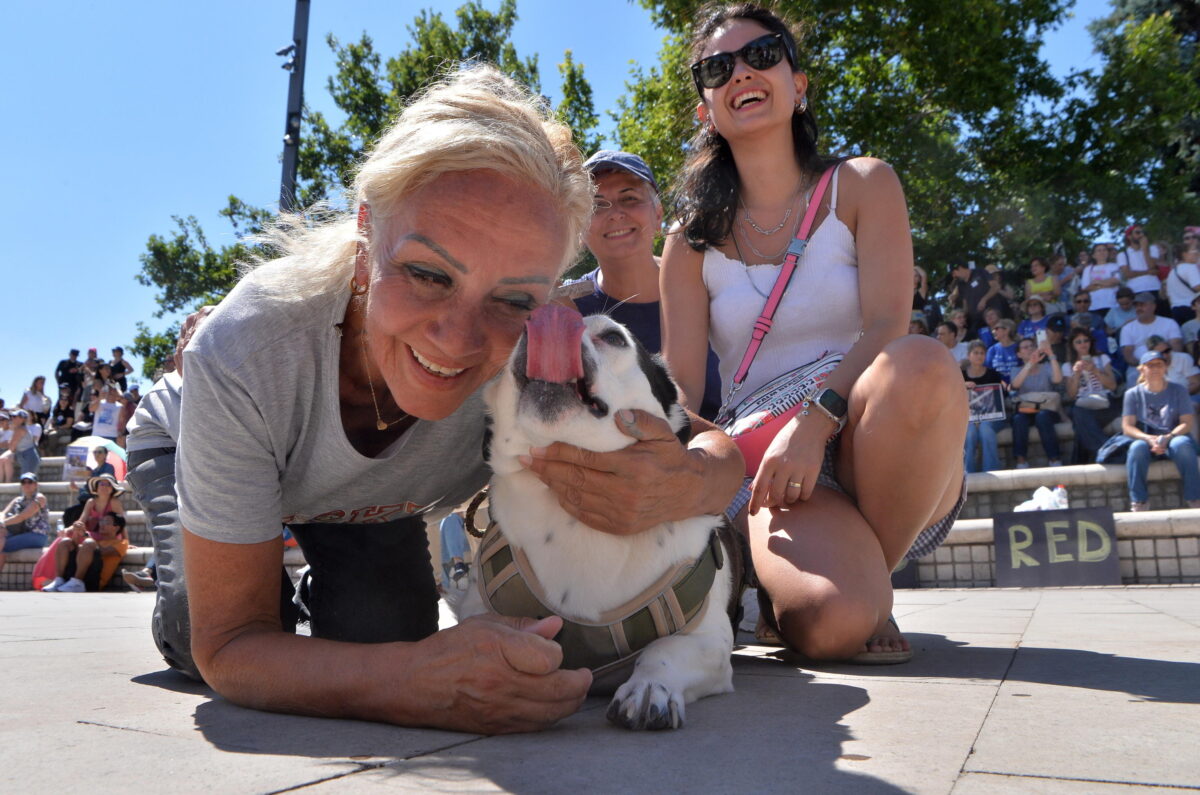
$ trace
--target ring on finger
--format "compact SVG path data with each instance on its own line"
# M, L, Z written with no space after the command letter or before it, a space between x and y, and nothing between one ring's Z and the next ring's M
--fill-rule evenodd
M803 486L802 482L791 481L787 481L787 488L794 488L798 490L802 490Z

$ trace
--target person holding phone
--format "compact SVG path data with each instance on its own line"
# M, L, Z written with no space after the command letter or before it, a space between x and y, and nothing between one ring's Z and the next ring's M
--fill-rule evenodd
M1062 466L1060 449L1055 427L1060 417L1057 408L1047 407L1052 404L1041 400L1021 401L1022 395L1032 399L1037 392L1039 396L1056 391L1063 381L1063 375L1058 361L1047 341L1043 340L1040 344L1031 338L1022 338L1018 344L1018 356L1023 364L1012 376L1011 386L1018 402L1018 410L1014 412L1012 419L1013 439L1013 452L1016 469L1028 468L1027 453L1029 429L1031 424L1036 426L1051 467ZM1022 402L1033 404L1022 406Z

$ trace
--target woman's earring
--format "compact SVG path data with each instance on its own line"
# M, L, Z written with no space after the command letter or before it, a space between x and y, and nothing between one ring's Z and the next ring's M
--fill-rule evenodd
M365 246L361 242L357 244L355 260L355 274L360 267L365 270L367 266L367 254ZM350 281L351 294L354 296L361 296L367 292L367 286L357 284L356 275L352 274Z
M801 115L805 113L807 109L808 105L808 101L806 95L802 95L800 99L796 104L795 109L796 113Z

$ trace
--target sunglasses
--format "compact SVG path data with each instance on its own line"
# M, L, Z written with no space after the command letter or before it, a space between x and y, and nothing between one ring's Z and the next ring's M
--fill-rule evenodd
M776 66L787 55L790 64L795 64L795 56L780 33L771 33L752 40L734 53L718 53L699 60L690 67L698 92L702 93L703 89L716 89L726 84L733 75L736 59L740 57L745 64L756 71L762 71Z

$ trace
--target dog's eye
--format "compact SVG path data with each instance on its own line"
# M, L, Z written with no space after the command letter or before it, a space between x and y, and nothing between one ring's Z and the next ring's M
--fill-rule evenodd
M628 344L624 336L618 331L614 329L603 333L598 336L600 340L614 347L627 347Z

